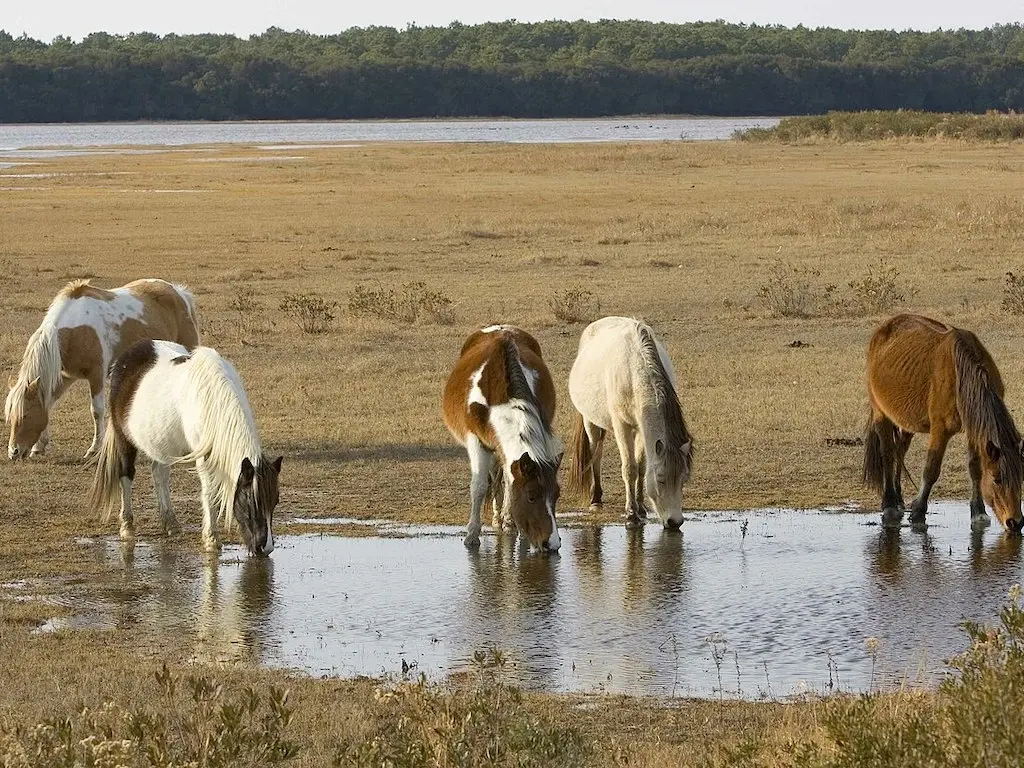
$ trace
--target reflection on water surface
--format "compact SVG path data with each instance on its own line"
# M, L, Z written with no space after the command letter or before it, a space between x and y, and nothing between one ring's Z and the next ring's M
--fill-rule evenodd
M239 559L234 549L216 563L181 545L153 539L125 551L116 540L95 541L96 552L121 570L118 586L101 590L71 587L72 604L93 626L149 627L155 636L191 637L197 659L244 660L332 675L400 673L403 663L435 679L464 668L475 651L494 646L506 652L511 679L529 688L551 690L602 690L661 695L703 695L784 696L798 691L859 690L902 681L934 683L942 673L942 660L964 649L967 640L958 625L964 618L993 620L1011 585L1021 579L1020 541L1006 538L995 524L983 534L971 534L966 503L935 504L927 531L881 529L876 515L777 511L689 519L680 535L652 526L633 532L621 526L567 528L561 556L544 557L511 544L507 537L485 537L478 552L465 550L459 528L416 528L412 535L350 538L315 535L282 537L270 559ZM880 644L874 661L864 641L873 636Z

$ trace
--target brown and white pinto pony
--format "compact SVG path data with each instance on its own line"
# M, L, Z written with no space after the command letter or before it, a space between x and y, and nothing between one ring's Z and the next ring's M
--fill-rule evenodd
M865 435L864 481L882 494L883 523L897 525L905 510L900 480L906 452L914 433L929 433L928 451L919 495L911 505L910 522L924 523L931 488L938 479L948 440L959 431L965 430L968 444L968 468L972 486L970 506L973 526L982 527L990 523L984 507L988 502L1002 524L1012 533L1020 533L1024 520L1021 509L1021 487L1024 471L1021 436L1003 401L1004 387L998 368L989 353L973 333L918 315L901 314L880 325L871 338L867 355L867 380L871 412Z
M86 455L87 459L97 451L103 436L105 379L109 365L118 354L139 340L164 339L177 342L191 348L199 344L199 330L194 298L186 288L157 279L142 279L112 290L99 288L84 280L73 281L63 288L52 301L41 324L28 341L18 374L10 379L10 388L5 407L5 419L10 424L9 459L15 459L44 453L50 439L48 429L49 413L71 384L78 379L89 381L95 437Z
M557 475L563 447L550 428L555 409L555 389L537 342L529 333L508 325L494 325L473 333L465 344L444 389L442 409L444 423L456 439L467 448L472 474L470 486L471 511L465 545L472 547L479 544L481 510L489 489L493 497L494 525L514 531L517 526L533 546L544 551L558 551L561 542L554 515L560 490Z
M99 453L90 504L107 519L120 501L121 537L127 539L135 535L131 498L137 456L140 451L151 459L157 507L163 531L169 535L179 530L170 498L170 466L194 461L202 488L201 501L204 513L202 531L204 549L215 552L221 547L214 524L219 516L228 528L237 521L246 546L253 554L266 555L275 549L272 528L273 512L278 502L282 458L272 459L263 452L254 418L242 381L233 365L208 346L191 349L163 340L144 340L131 346L111 364L106 427Z

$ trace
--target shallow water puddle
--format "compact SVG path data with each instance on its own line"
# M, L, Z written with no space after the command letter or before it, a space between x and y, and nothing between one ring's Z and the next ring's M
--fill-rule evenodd
M532 689L607 691L662 695L779 697L802 691L859 690L908 682L934 684L943 672L942 660L966 648L962 619L994 620L1012 585L1021 579L1021 547L994 524L983 534L971 534L966 503L934 504L927 531L881 529L877 515L783 511L688 518L681 536L651 525L639 532L618 526L566 528L560 556L545 557L511 545L507 537L485 536L477 553L463 548L460 528L391 528L382 536L348 538L316 534L282 537L270 559L247 559L232 548L216 563L178 544L142 540L130 554L114 539L89 544L123 571L118 587L69 593L82 626L143 626L192 638L197 659L243 659L330 675L425 673L435 679L467 668L475 651L496 647L505 654L509 679ZM873 654L868 639L878 638Z

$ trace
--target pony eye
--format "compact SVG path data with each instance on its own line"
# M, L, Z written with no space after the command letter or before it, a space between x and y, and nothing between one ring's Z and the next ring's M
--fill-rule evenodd
M1000 475L993 475L993 483L996 485L1001 485L1002 481L1002 479Z

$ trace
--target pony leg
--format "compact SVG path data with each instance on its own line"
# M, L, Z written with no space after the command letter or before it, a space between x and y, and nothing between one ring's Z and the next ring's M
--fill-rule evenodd
M492 456L492 462L488 477L489 493L491 497L492 505L492 519L491 524L493 528L497 529L503 527L504 495L504 491L503 472L496 458Z
M635 484L635 496L638 514L641 519L645 519L649 516L649 511L647 507L647 500L645 484L646 468L646 456L643 442L638 431L636 434L635 449L635 453L637 465L637 472Z
M471 503L471 512L467 527L467 533L464 542L467 547L475 547L479 545L479 535L482 527L481 522L481 511L487 491L489 474L495 455L485 447L475 435L469 435L465 441L471 469L470 493Z
M153 461L151 465L154 491L161 527L165 535L173 535L180 532L180 528L173 511L170 493L170 466Z
M873 409L865 435L864 479L867 484L881 493L882 525L898 525L903 515L904 508L898 483L899 464L897 460L899 449L897 445L897 427L878 410Z
M94 439L84 458L88 459L96 453L102 441L105 424L105 401L102 382L97 388L90 381L90 389L92 397L91 404L91 411L94 422Z
M925 520L930 492L939 476L945 451L950 435L945 432L939 432L933 431L930 435L929 445L923 474L922 483L918 496L912 504L910 517L911 523L923 523Z
M622 477L626 493L626 500L625 511L627 516L626 527L633 527L641 524L637 498L635 494L636 490L637 465L634 453L635 433L632 428L624 424L616 424L614 432L621 459Z
M980 487L982 472L981 456L974 446L968 445L968 469L971 481L972 491L970 506L972 529L985 528L991 523L986 510Z
M905 509L904 499L902 489L902 478L905 467L904 461L913 437L913 433L894 427L896 444L894 475L893 485L895 492L895 499L898 504L899 509Z
M219 503L216 510L211 501L211 496L214 485L214 480L210 469L205 459L201 458L196 461L196 467L201 483L201 500L203 511L202 542L204 551L215 553L219 551L221 547L216 528L216 517L219 512Z
M584 428L591 446L592 490L590 505L591 511L597 511L602 507L603 491L601 480L601 465L606 431L590 422L584 420Z
M33 446L30 452L30 456L37 456L44 455L51 441L49 425L43 431L37 441ZM61 380L52 396L51 407L61 398L73 381L72 379L62 376Z
M120 538L129 539L134 536L134 526L131 496L132 487L135 474L135 466L137 450L132 444L124 444L123 452L119 458L120 464L121 506L119 517L120 521Z

